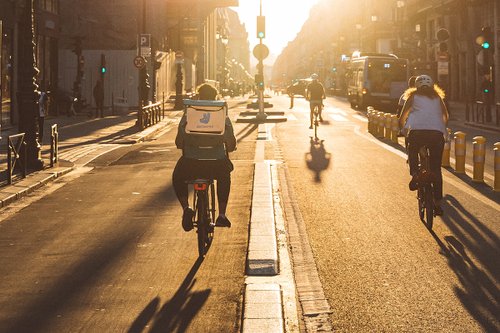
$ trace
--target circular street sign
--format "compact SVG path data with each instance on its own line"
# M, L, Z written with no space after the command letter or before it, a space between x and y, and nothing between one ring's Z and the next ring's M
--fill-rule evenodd
M438 30L436 34L437 39L442 42L448 40L450 36L448 29L442 28Z
M269 50L267 46L263 44L258 44L254 47L253 51L253 55L259 60L262 60L269 56Z
M143 68L145 66L146 62L145 58L141 56L136 56L134 59L134 66L139 69Z

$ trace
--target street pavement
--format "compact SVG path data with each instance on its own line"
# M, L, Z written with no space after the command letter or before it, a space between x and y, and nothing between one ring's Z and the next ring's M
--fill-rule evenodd
M180 210L173 194L169 177L179 153L173 143L179 112L170 112L162 122L139 133L134 127L135 113L97 119L84 117L48 119L46 128L56 121L60 127L60 166L30 174L26 179L0 189L4 207L0 212L1 275L0 312L0 331L81 331L297 332L331 331L350 332L383 331L389 332L434 331L478 332L499 330L496 300L498 294L499 256L498 226L499 194L492 191L492 144L500 140L496 129L478 128L465 123L460 104L453 109L451 128L468 132L468 139L480 134L488 139L485 185L471 182L471 145L468 141L468 174L459 176L450 168L445 170L445 217L438 218L431 232L419 223L415 198L407 189L408 176L402 147L366 134L366 115L350 109L343 98L327 98L324 123L320 127L321 144L311 141L306 101L297 98L291 111L286 96L272 96L273 112L284 112L287 122L261 124L239 123L239 114L246 112L246 100L230 100L239 149L230 156L235 165L229 210L233 228L216 231L216 240L204 261L197 259L195 234L180 231Z

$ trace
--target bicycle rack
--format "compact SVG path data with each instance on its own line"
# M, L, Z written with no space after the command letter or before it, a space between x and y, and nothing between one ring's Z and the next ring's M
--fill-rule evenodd
M8 184L12 184L14 170L17 166L21 171L22 178L25 178L27 173L27 165L26 161L27 153L26 148L27 146L24 140L25 133L18 133L20 134L12 135L8 136L8 154L7 158L8 168Z

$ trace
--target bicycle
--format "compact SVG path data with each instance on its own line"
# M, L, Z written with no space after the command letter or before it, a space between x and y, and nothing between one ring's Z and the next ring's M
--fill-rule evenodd
M195 211L194 226L197 230L198 248L199 256L204 258L213 241L215 225L215 185L213 179L198 179L186 182L193 185L193 206Z
M417 194L419 213L420 218L422 222L426 223L428 229L431 230L433 225L433 219L436 215L434 209L434 190L433 183L436 177L432 171L430 171L430 164L429 149L425 146L419 150L419 158L418 183Z
M320 121L320 112L321 104L315 104L313 110L313 116L314 134L314 139L317 143L319 141L318 132L317 134Z

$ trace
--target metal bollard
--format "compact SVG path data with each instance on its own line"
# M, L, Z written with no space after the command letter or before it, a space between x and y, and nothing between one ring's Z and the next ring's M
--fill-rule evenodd
M463 174L465 174L465 167L466 145L465 143L466 133L460 131L456 132L455 132L454 136L455 146L455 161L456 159L455 168L456 173Z
M378 112L378 122L377 137L382 138L384 137L384 125L385 121L384 114L383 112Z
M368 127L368 131L369 133L373 133L373 122L374 108L370 106L370 107L367 108Z
M451 129L447 128L448 135L447 136L445 140L443 152L442 157L442 161L441 163L442 167L450 167L450 160L451 140Z
M485 150L486 138L482 136L477 136L473 138L473 182L484 182L484 176L485 158L486 154Z
M399 128L399 120L397 116L398 115L391 115L391 127L392 131L391 134L391 138L394 143L398 143L398 137L400 129Z
M493 190L496 192L500 192L500 142L496 142L494 145L494 185Z
M391 137L391 118L391 114L390 113L386 113L384 114L385 128L385 133L384 137L387 139L390 139Z

